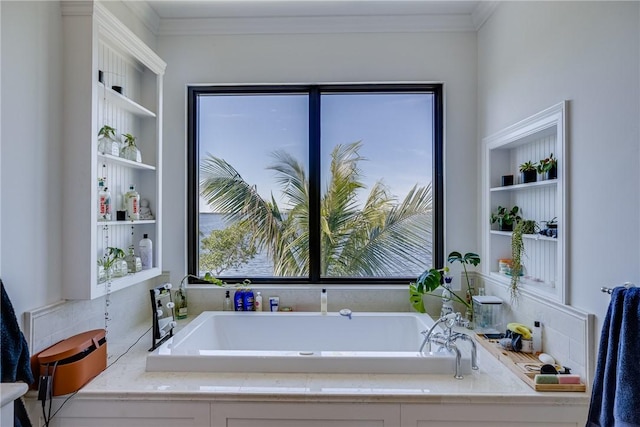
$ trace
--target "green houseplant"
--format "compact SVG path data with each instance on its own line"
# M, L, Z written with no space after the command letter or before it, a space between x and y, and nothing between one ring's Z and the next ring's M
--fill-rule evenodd
M442 296L431 293L440 286L446 288L454 299L465 306L470 311L473 319L473 304L452 291L448 282L443 283L443 277L449 270L447 266L441 269L432 268L425 271L417 278L416 282L412 282L409 286L410 300L412 307L421 314L426 312L423 301L423 295L427 294L441 298ZM467 287L467 292L470 296L472 292L468 275L467 265L477 266L481 261L479 255L475 253L469 252L463 255L459 252L454 251L449 254L448 259L448 263L460 262L463 266Z
M131 161L140 162L142 161L141 156L140 150L136 147L136 137L129 133L123 134L121 135L125 138L124 145L121 150L120 155L124 158Z
M525 250L523 238L523 234L527 234L525 232L530 225L526 224L530 221L518 221L515 226L511 238L512 261L511 270L511 276L509 289L512 301L518 300L519 294L519 277L523 274L522 259L522 255L524 254Z
M514 223L522 218L517 214L521 211L518 206L514 206L510 209L502 206L498 206L495 212L492 212L490 218L490 223L492 224L497 223L498 227L500 231L512 231Z
M537 164L530 161L525 162L519 165L519 170L521 174L521 182L524 183L536 182L537 178Z
M540 161L537 167L537 172L540 174L545 174L545 179L553 179L557 178L557 159L553 157L553 152L547 158L540 160Z

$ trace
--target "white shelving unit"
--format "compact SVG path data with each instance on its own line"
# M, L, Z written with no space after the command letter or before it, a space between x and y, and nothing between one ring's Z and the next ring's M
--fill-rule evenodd
M161 275L162 245L162 81L166 64L146 45L99 2L84 1L80 2L62 2L64 49L64 87L63 210L63 297L67 299L92 299ZM118 247L126 251L132 243L137 253L138 242L147 233L154 244L153 268L119 278L115 278L109 283L98 283L98 260L102 258L107 247ZM118 136L125 133L133 134L143 157L141 163L98 152L98 131L105 124L115 128ZM141 198L148 200L154 216L152 220L116 221L116 210L123 210L123 196L130 186L134 184ZM112 221L97 221L97 183L99 177L106 177L112 200ZM112 86L121 86L122 93L112 90ZM99 69L103 77L99 82Z
M524 219L534 220L544 229L544 221L556 218L558 225L558 237L554 238L537 234L524 235L525 253L521 259L526 271L520 281L522 289L566 304L567 295L566 248L568 229L566 221L566 186L567 158L565 154L566 138L566 102L562 102L511 126L483 140L483 195L482 200L483 244L484 252L483 273L498 282L507 285L512 278L498 272L498 259L511 259L511 232L499 231L490 225L490 216L500 205L509 208L518 206ZM538 182L522 183L519 178L518 166L527 161L538 162L551 154L558 159L558 174L556 179L543 180L542 175L538 174ZM514 185L501 187L501 178L505 175L514 175Z

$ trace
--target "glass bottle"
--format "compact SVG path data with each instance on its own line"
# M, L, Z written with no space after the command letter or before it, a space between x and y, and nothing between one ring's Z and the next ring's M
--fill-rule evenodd
M127 263L128 273L136 273L141 271L141 262L140 258L135 255L134 248L132 244L128 249L128 253L125 259Z
M186 290L181 286L175 293L175 311L177 319L184 319L188 316L187 301Z
M130 185L129 190L125 195L125 202L126 206L127 216L129 220L139 220L139 202L140 198L139 194L135 189L135 185Z
M120 156L120 146L117 140L115 135L116 129L105 124L99 131L98 147L98 151L103 154L107 154L112 155L117 157Z
M111 221L111 194L106 186L105 188L106 178L99 178L98 197L98 221Z
M137 162L141 162L141 154L135 143L136 137L128 133L121 135L125 137L124 145L120 152L120 156L128 160Z
M230 291L227 290L226 293L225 298L223 302L223 311L233 311L233 306L232 301L230 295Z

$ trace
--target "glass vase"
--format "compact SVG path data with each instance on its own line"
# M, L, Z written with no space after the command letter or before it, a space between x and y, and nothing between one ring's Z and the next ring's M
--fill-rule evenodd
M103 154L107 154L112 155L118 157L120 156L120 145L115 139L108 135L103 135L98 140L98 151Z
M120 153L120 157L133 161L138 162L142 162L140 150L136 146L135 142L130 142L125 144Z

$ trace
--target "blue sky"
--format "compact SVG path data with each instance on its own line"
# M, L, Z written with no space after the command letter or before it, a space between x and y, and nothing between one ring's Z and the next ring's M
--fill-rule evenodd
M336 145L362 141L363 145L360 154L368 160L359 163L364 181L369 187L380 178L390 189L392 194L402 199L414 184L425 185L431 181L432 171L432 96L424 94L324 94L321 100L322 134L322 189L326 186L331 151ZM220 95L200 97L200 157L209 153L224 159L233 166L248 183L256 185L261 196L270 198L272 191L281 207L287 209L274 179L274 172L266 168L273 163L272 153L277 150L285 150L308 165L308 99L306 95ZM210 209L201 201L200 212L206 212Z

